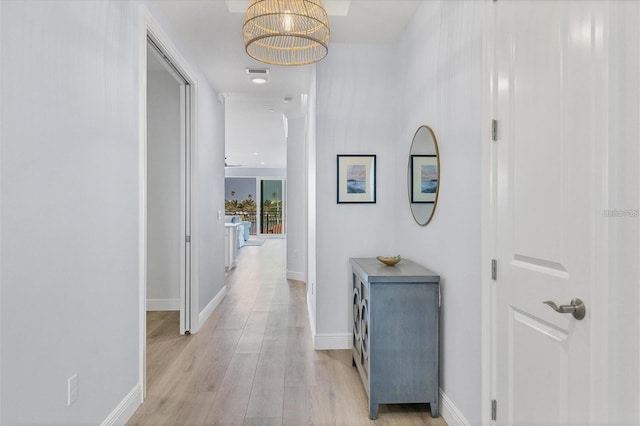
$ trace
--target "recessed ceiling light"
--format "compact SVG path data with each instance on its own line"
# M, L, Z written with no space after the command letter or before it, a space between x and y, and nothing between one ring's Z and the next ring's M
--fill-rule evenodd
M253 83L258 84L263 84L267 82L267 79L264 77L252 77L251 80Z
M260 154L257 152L253 152L253 156L254 155L256 156Z

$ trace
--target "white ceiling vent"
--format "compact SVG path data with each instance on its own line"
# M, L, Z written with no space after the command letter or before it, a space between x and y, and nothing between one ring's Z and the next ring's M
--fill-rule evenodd
M258 75L263 76L269 74L269 69L267 68L245 68L246 73L250 75Z

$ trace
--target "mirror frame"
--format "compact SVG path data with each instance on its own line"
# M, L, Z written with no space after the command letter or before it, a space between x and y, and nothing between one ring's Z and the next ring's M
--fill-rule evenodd
M440 158L438 142L435 133L431 127L426 125L420 125L414 134L409 153L407 172L407 178L408 200L412 215L416 223L421 226L425 226L430 223L434 215L438 202L440 186ZM437 172L437 183L434 201L425 203L421 202L413 202L413 175L412 177L413 167L412 160L415 155L420 155L418 143L422 143L417 138L422 129L426 129L433 145L433 149L435 152ZM426 215L419 215L418 206L432 203L431 211ZM428 150L424 146L422 150ZM428 140L423 143L429 143Z

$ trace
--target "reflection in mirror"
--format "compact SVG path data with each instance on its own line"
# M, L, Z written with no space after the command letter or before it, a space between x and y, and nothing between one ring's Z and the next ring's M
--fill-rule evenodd
M407 177L408 195L411 211L415 220L419 225L424 226L428 224L432 218L436 207L440 183L440 173L439 154L438 147L435 135L432 129L427 126L420 126L415 134L411 145L409 157Z

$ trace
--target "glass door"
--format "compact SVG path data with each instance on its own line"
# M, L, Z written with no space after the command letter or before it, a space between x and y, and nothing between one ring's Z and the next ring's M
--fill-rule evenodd
M284 198L284 180L260 180L260 191L261 197L260 204L261 208L260 223L261 234L270 234L281 235L285 233Z

